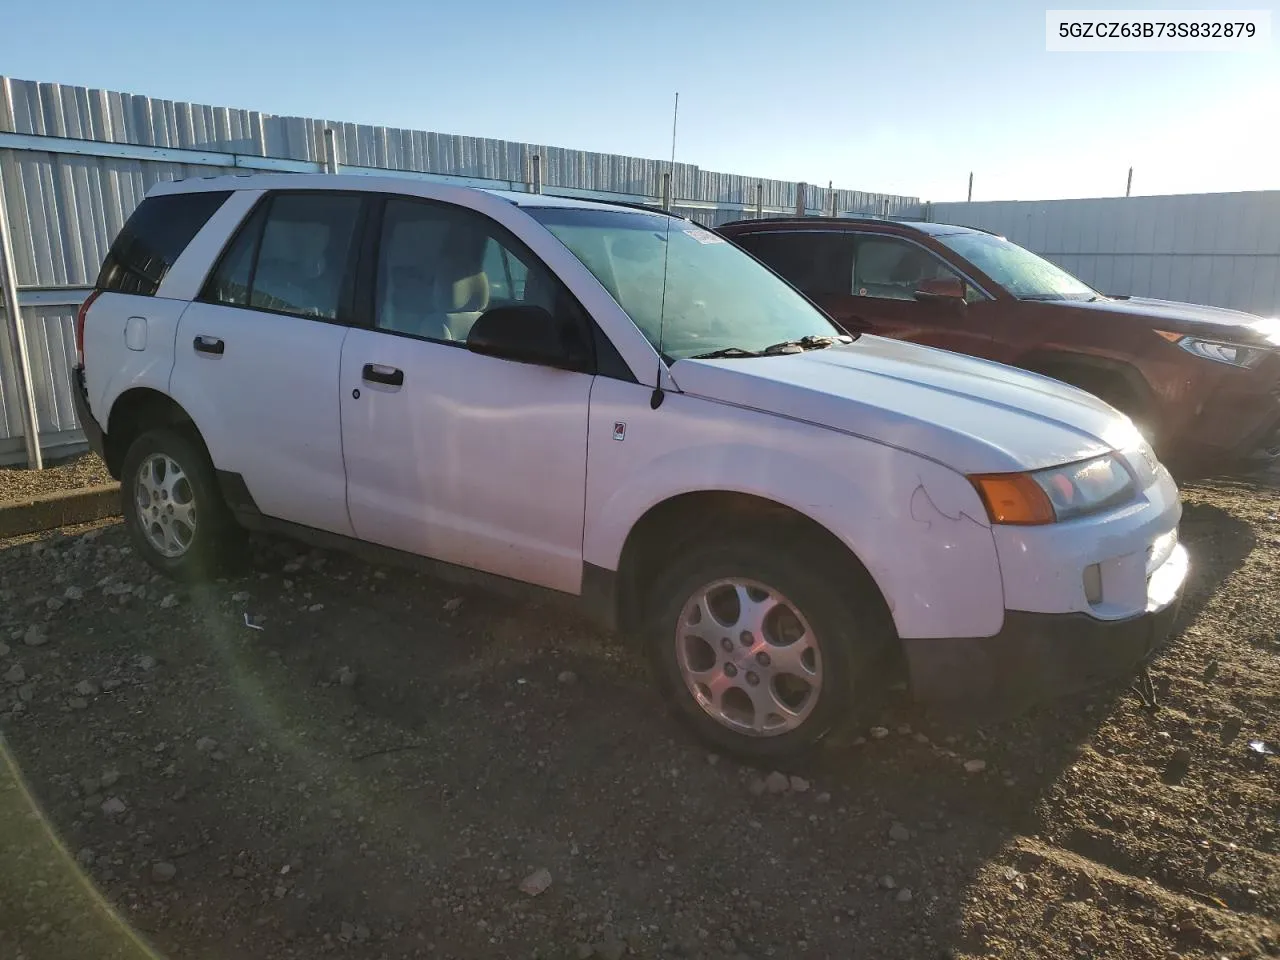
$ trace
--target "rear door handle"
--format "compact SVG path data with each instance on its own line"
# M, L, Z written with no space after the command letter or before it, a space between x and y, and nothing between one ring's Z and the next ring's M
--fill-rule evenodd
M362 371L362 379L367 382L376 383L397 387L403 386L404 378L403 370L397 368L376 364L364 364Z
M197 335L194 339L193 345L195 350L200 353L219 356L223 355L225 350L225 344L223 340L218 338L202 335Z

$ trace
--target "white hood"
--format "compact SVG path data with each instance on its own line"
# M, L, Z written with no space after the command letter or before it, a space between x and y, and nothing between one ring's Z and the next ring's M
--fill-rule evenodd
M871 439L936 460L966 474L1038 469L1081 459L1133 444L1139 437L1128 419L1092 395L1054 380L996 363L919 345L863 334L854 343L798 353L754 358L677 361L671 368L672 379L687 394L781 415Z

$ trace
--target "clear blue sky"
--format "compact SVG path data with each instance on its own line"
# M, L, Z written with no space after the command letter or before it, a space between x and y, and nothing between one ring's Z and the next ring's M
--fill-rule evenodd
M1069 3L998 0L790 0L649 0L645 3L400 0L219 0L212 2L10 0L0 21L0 72L21 79L61 82L276 113L382 124L653 157L668 156L672 92L680 91L679 159L714 170L913 195L935 200L963 199L969 170L975 171L975 200L1122 194L1128 166L1135 165L1135 194L1280 188L1280 43L1264 54L1066 54L1045 52L1045 9ZM1076 7L1157 7L1085 1ZM1272 10L1277 32L1280 20L1271 3L1235 3Z

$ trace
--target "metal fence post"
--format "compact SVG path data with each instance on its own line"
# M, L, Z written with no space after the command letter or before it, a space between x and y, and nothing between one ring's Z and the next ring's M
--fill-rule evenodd
M671 210L672 200L671 174L668 172L663 174L661 199L662 203L662 209L667 211Z
M543 191L542 176L541 155L535 152L530 158L531 164L531 192L540 195Z
M763 219L763 183L759 180L755 187L755 219Z
M806 188L806 183L801 182L797 185L796 202L796 215L799 217L805 217L807 209Z
M333 129L326 127L323 131L323 135L325 150L325 164L326 172L332 174L337 174L339 169L336 146L335 133Z
M0 171L0 284L3 288L3 299L6 316L6 327L24 426L24 442L28 469L43 470L38 423L24 327L19 303L16 267L14 260L12 236L10 231L2 168Z

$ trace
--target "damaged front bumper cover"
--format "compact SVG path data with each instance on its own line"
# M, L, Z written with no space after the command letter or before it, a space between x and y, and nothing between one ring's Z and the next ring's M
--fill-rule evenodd
M994 636L979 638L903 639L902 643L914 698L922 702L940 706L973 706L1017 708L1118 680L1131 678L1160 653L1168 641L1180 608L1188 561L1185 549L1180 544L1148 580L1148 607L1144 613L1121 620L1101 620L1083 613L1056 614L1007 611L1002 629Z

